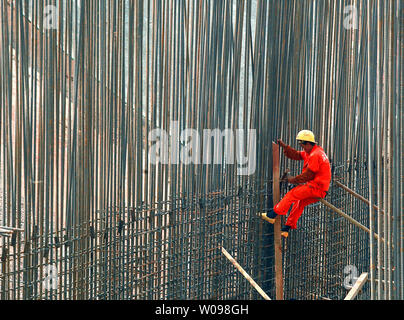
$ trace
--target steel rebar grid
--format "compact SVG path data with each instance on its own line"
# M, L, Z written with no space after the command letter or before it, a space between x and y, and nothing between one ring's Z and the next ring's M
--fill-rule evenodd
M395 246L368 239L343 221L331 217L323 206L309 207L299 225L300 230L284 245L291 249L304 246L301 232L305 230L308 241L318 233L320 237L310 242L306 258L296 258L292 250L287 253L285 275L291 283L289 297L311 299L328 296L342 298L343 267L349 265L370 273L370 298L403 299L402 160L400 34L400 1L246 1L242 0L210 1L11 1L1 1L0 30L0 224L24 229L24 233L0 234L1 263L0 294L2 299L24 299L221 298L259 298L245 281L225 264L218 249L222 244L265 290L273 297L272 228L256 218L256 213L270 204L271 190L268 186L272 170L270 143L280 137L293 146L296 133L304 127L313 130L332 161L334 170L346 185L370 200L369 216L363 205L349 195L333 189L330 194L333 204L356 217ZM195 129L201 136L204 129L256 129L256 170L252 176L237 176L237 164L222 164L227 155L221 154L221 164L169 163L152 164L148 156L152 147L151 130L162 127L171 135L173 130ZM59 17L55 28L45 29L50 10L56 7ZM55 267L59 289L47 290L44 280L49 278ZM283 159L282 168L290 167L296 175L300 167ZM357 10L357 29L349 13L350 4ZM373 209L373 204L385 211L384 215ZM311 219L311 212L318 212L318 218Z

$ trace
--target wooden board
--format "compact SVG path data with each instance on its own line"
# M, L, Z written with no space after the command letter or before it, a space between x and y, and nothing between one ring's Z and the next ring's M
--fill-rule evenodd
M366 282L368 278L368 273L362 273L355 283L354 285L347 295L344 300L353 300L357 295L363 286Z
M226 249L222 247L221 250L222 252L226 257L240 272L249 282L260 294L265 300L271 300L269 297L262 289L238 263L227 251Z
M275 274L276 296L276 300L283 300L283 276L282 253L281 225L281 220L278 216L274 225L274 240L275 262ZM274 207L280 200L280 160L279 145L273 142L272 144L273 164L273 201Z

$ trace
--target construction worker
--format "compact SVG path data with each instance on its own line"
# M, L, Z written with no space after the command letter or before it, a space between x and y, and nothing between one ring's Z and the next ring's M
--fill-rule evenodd
M293 207L284 226L281 230L281 235L286 238L290 229L296 229L298 220L303 212L304 208L308 205L316 202L325 197L329 188L331 177L331 170L329 160L323 149L317 145L313 132L307 130L303 130L298 133L296 139L304 151L298 151L287 145L279 138L278 143L284 150L285 156L291 159L304 161L302 172L300 175L294 177L288 176L287 179L288 182L297 186L290 190L277 205L266 214L269 222L274 223L277 215L286 215L292 203Z

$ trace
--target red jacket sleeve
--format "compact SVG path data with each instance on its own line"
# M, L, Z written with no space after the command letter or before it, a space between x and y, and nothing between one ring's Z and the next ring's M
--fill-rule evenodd
M309 169L306 169L303 173L291 179L290 182L294 184L301 184L305 183L314 179L315 175L315 173Z
M286 157L287 157L293 160L303 160L303 159L300 152L296 150L289 146L285 146L283 151Z

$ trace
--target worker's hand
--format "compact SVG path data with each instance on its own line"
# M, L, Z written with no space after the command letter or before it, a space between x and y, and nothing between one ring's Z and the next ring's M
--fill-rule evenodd
M280 139L278 139L277 142L281 147L285 148L287 145Z
M293 176L292 176L288 173L280 180L283 182L285 182L292 183L290 182L291 180L292 178L293 180Z
M287 179L288 183L292 184L296 184L293 182L292 182L294 177L293 177L290 175L288 175L286 179Z

